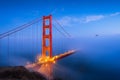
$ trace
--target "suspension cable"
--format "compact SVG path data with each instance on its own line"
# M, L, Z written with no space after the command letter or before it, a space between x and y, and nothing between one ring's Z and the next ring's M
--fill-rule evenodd
M32 50L32 54L34 54L34 48L35 50L34 45L34 40L31 40L34 39L34 26L33 28L34 24L31 28L31 38L30 37L31 41L31 44L32 48L31 46Z
M8 53L8 66L10 63L10 37L9 39L10 36L8 34L8 51L7 49Z
M2 53L2 40L0 40L0 58L3 58L1 57Z
M65 33L69 36L67 37L71 37L71 36L63 27L55 18L54 20L61 28L64 32Z
M57 28L54 24L52 24L55 29L62 35L65 37L67 37L64 33Z
M14 34L13 37L14 42L13 43L13 53L11 54L15 55L16 51L15 47L16 49L15 44L16 46L16 34Z
M40 21L41 20L43 19L40 18L38 18L34 20L23 25L13 29L2 34L0 34L0 39L1 39L8 36L9 35L13 34L26 28L29 27L34 24Z
M37 26L36 29L36 49L38 54L39 50L39 44L37 44L39 41L39 34L38 36L39 32L39 23L37 23L36 26Z

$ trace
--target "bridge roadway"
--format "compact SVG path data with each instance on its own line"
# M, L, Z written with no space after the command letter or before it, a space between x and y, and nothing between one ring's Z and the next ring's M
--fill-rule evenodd
M51 57L51 58L47 56L45 57L40 57L42 56L38 57L38 61L37 62L38 64L49 63L50 62L51 63L55 63L56 61L68 56L71 55L77 51L75 50L70 50L66 52L62 54L61 54Z
M62 54L55 56L55 59L53 60L58 60L68 56L71 55L77 51L75 50L71 50L69 51L68 51ZM53 56L53 58L54 58L54 57Z
M51 58L47 57L43 58L39 57L37 61L37 62L30 64L30 63L25 66L28 68L39 67L43 64L52 63L57 63L55 62L70 55L74 54L77 50L70 50L66 52L65 53L54 56Z

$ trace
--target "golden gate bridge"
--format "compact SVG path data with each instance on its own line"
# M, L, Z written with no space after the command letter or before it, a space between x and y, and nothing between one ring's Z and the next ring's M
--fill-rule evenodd
M62 26L56 19L54 21L60 26L63 31L63 32L56 27L52 22L52 15L48 15L50 16L43 16L42 18L38 18L32 21L25 24L14 29L8 31L2 34L0 34L0 54L2 54L8 53L8 55L7 59L10 65L11 64L9 60L11 55L11 53L14 57L14 53L19 53L18 56L22 53L22 51L24 52L26 48L27 47L27 49L30 49L32 54L35 53L41 53L40 56L37 56L37 60L34 64L26 65L29 67L32 65L33 68L33 65L36 66L35 64L40 65L46 63L55 63L56 61L61 59L74 53L75 52L77 51L75 50L68 50L68 51L61 54L55 55L53 53L53 41L52 39L53 35L53 31L52 27L53 27L60 33L66 37L71 37L71 36ZM40 44L42 45L41 52L40 51ZM40 43L40 35L42 38L42 40ZM39 26L41 23L42 20L42 27ZM42 28L42 31L40 31L40 28ZM42 32L42 36L40 34L40 32ZM31 43L31 44L29 43L30 41ZM4 55L0 56L2 57ZM29 46L25 46L26 45L27 45ZM27 55L29 55L28 53ZM32 55L31 57L33 57ZM33 40L34 39L36 40ZM32 48L29 48L30 47ZM7 50L4 50L5 49Z

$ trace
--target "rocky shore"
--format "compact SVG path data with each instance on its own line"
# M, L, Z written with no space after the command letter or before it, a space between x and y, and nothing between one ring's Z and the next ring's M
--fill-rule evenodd
M13 67L0 67L0 80L46 80L46 78L42 75L39 73L27 70L25 67L21 66L17 66Z

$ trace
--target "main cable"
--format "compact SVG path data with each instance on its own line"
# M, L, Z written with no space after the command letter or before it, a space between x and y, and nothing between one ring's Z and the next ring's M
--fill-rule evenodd
M67 37L64 33L59 30L54 24L52 24L55 29L65 37Z
M63 27L56 19L54 19L55 21L61 28L70 38L71 36Z
M8 36L9 35L13 34L26 28L40 21L41 20L43 19L40 18L38 18L34 20L23 25L13 29L2 34L0 34L0 39L1 39Z

